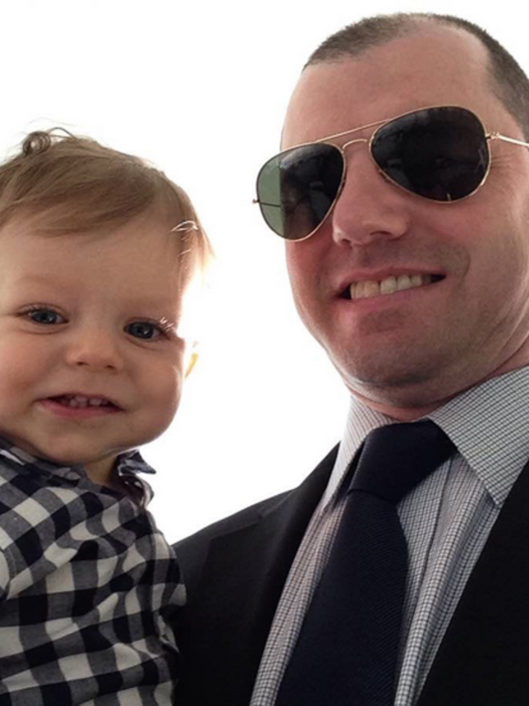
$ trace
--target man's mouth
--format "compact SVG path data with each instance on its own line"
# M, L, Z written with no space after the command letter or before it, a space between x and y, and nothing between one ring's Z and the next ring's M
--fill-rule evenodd
M428 285L436 282L444 278L442 275L426 274L403 274L396 276L391 275L380 280L365 280L354 282L342 292L342 298L354 300L384 295Z
M48 398L52 401L63 406L71 408L94 408L107 407L115 409L119 408L107 399L100 397L92 397L76 394L68 394Z

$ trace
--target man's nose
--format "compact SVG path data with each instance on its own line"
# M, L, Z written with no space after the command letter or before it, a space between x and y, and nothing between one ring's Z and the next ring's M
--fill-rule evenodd
M92 325L75 328L72 333L66 349L66 360L69 365L76 366L82 366L95 371L120 371L123 367L124 363L118 340L118 332L105 330L102 326Z
M363 246L376 241L400 238L408 231L410 218L406 194L386 180L379 171L367 153L367 145L351 144L346 150L346 171L344 185L331 214L332 234L336 243Z

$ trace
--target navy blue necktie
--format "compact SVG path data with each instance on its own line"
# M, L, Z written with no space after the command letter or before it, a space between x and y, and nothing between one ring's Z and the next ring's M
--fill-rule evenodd
M407 570L407 546L395 506L407 493L454 452L453 444L440 428L430 421L387 425L369 433L354 462L356 466L347 493L346 507L327 563L310 605L279 690L275 706L391 706L394 701L398 648Z

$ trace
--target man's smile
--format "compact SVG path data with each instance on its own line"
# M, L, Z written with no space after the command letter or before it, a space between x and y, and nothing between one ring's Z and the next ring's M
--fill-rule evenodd
M340 298L355 300L376 297L406 290L430 285L444 278L444 275L434 274L411 274L390 275L379 279L360 279L351 283L341 291Z

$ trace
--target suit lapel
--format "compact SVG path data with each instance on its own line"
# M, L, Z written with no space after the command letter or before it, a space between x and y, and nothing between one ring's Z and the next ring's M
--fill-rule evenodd
M185 689L179 702L184 706L247 706L270 627L285 580L309 520L324 490L336 456L335 448L299 488L272 501L263 503L253 518L243 512L241 522L235 520L227 531L211 540L201 579L189 609L188 623L193 627L188 643L184 630L182 651L189 654L188 676L189 692ZM463 593L416 706L446 706L451 703L472 706L525 706L529 700L529 469L527 463L509 495Z
M417 706L445 706L449 704L463 704L467 706L524 706L529 703L529 464L527 464L509 494L465 589L429 674Z
M278 602L289 570L308 523L327 483L336 455L335 448L298 489L279 497L274 503L263 503L261 512L254 518L211 540L200 582L188 610L188 621L191 626L188 646L183 645L182 653L189 653L188 679L194 693L189 699L182 694L182 704L248 706L260 660Z

